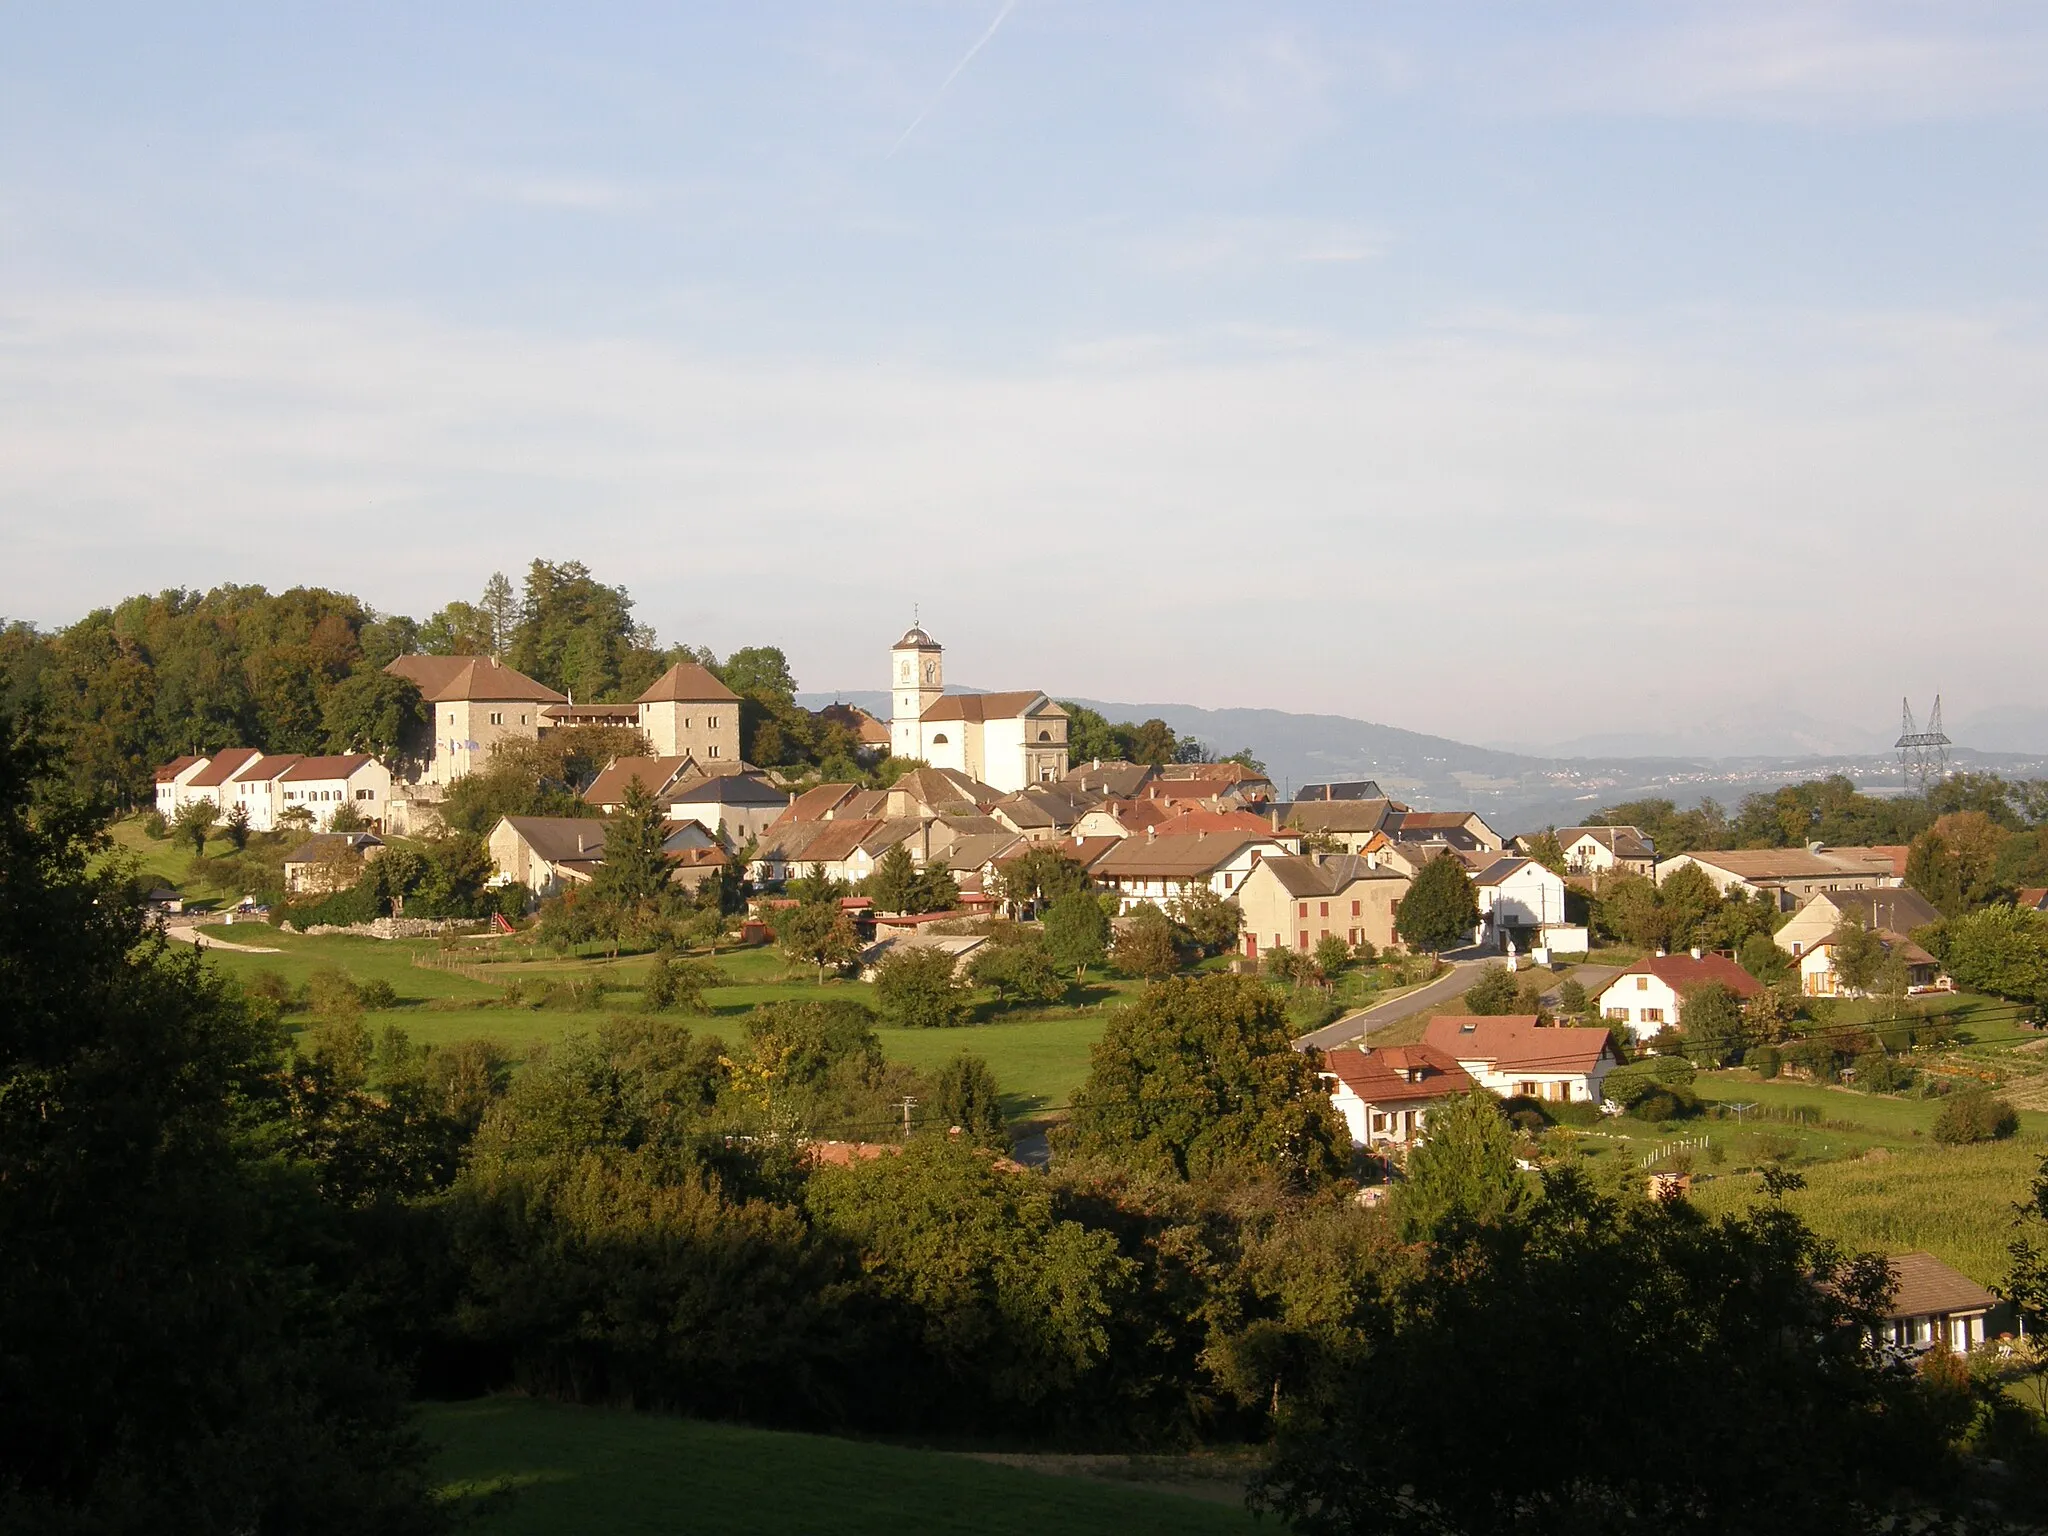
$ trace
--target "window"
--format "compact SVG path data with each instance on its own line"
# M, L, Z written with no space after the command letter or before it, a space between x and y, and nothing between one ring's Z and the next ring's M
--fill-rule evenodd
M1303 919L1307 918L1308 914L1308 907L1306 902L1298 903L1298 916Z
M499 726L503 725L504 721L502 712L491 712L489 718L489 723L495 726Z
M1300 951L1305 953L1309 949L1310 941L1308 932L1304 929L1299 932L1297 938L1297 946Z
M456 717L455 713L451 711L448 716L448 724L452 726L456 723Z
M1223 887L1226 891L1232 888L1233 876L1227 872L1222 875Z
M718 745L714 744L708 747L708 755L712 758L717 758L720 754L720 749Z
M1621 1022L1626 1022L1628 1017L1628 1009L1621 1007L1616 1007L1605 1010L1605 1018L1610 1021Z
M1351 915L1355 918L1362 915L1362 903L1358 900L1353 900L1351 904Z
M1646 976L1638 976L1636 979L1636 988L1639 992L1648 990L1649 984L1649 978Z
M934 745L939 745L948 744L948 737L943 733L937 733L932 739Z
M1662 1008L1643 1008L1640 1013L1640 1021L1646 1023L1663 1023L1664 1015Z
M1522 1081L1517 1083L1516 1090L1517 1095L1534 1098L1538 1095L1538 1084L1534 1081Z
M1325 918L1329 916L1329 903L1327 901L1319 903L1319 913L1318 915Z
M1049 743L1052 739L1049 732L1041 730L1037 738L1041 742Z
M1384 1112L1375 1111L1371 1117L1371 1127L1374 1132L1385 1132L1387 1117Z

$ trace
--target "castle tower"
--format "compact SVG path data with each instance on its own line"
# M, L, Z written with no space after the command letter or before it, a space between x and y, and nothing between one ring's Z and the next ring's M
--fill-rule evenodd
M926 754L921 729L922 716L943 694L942 647L919 627L914 624L891 650L891 682L893 705L891 728L891 754L901 757L923 758Z

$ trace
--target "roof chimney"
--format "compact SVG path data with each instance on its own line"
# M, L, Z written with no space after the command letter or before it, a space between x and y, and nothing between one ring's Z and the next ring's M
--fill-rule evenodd
M1148 824L1146 828L1146 835L1148 843L1153 842L1156 838L1156 824Z
M1656 949L1655 954L1655 958L1663 958L1667 957L1667 951L1661 946Z
M1703 951L1700 946L1696 945L1690 949L1690 955L1693 960L1698 961L1703 959Z

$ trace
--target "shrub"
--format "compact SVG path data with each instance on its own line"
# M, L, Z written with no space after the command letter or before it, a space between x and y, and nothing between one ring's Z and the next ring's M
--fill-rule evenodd
M913 1028L952 1027L966 1022L967 1003L955 977L956 956L942 948L898 948L887 955L877 968L874 986L877 1007L890 1024Z
M1744 1055L1744 1064L1757 1072L1760 1077L1770 1079L1777 1077L1782 1069L1782 1054L1776 1046L1752 1046Z
M141 819L142 830L150 839L160 841L168 838L170 831L169 824L159 811L152 809L144 814Z
M1689 1090L1696 1076L1694 1065L1684 1057L1645 1057L1644 1059L1611 1070L1603 1081L1604 1097L1631 1110L1637 1100L1652 1092L1662 1089L1681 1088Z
M1376 946L1369 940L1361 939L1353 950L1353 957L1356 963L1362 966L1376 965L1380 957Z
M1560 1014L1567 1017L1575 1017L1585 1014L1588 1010L1590 999L1584 986L1576 980L1568 979L1560 985L1558 993L1558 1009Z
M1859 1056L1855 1063L1856 1085L1867 1091L1884 1093L1895 1092L1909 1085L1913 1072L1898 1062L1884 1050L1874 1050Z
M297 993L287 979L276 970L262 969L249 976L243 985L252 996L266 1000L281 1009L292 1006L297 1000Z
M2019 1127L2018 1115L2010 1103L1982 1089L1956 1094L1945 1105L1938 1116L1933 1129L1933 1138L1947 1146L2007 1139L2015 1134Z
M1552 1123L1550 1111L1552 1106L1527 1095L1514 1095L1503 1100L1501 1110L1517 1129L1533 1134L1540 1133Z
M1639 1097L1627 1107L1631 1117L1648 1122L1664 1122L1699 1115L1702 1103L1690 1088L1674 1085L1654 1087Z
M1550 1118L1555 1124L1582 1128L1597 1125L1602 1118L1599 1106L1589 1101L1576 1100L1572 1101L1548 1103L1545 1108Z
M1495 1016L1509 1014L1516 1007L1518 989L1514 975L1505 965L1493 964L1483 968L1479 977L1464 993L1466 1008L1472 1015Z
M382 977L356 983L357 997L364 1008L374 1010L395 1008L398 1004L398 996L392 983Z

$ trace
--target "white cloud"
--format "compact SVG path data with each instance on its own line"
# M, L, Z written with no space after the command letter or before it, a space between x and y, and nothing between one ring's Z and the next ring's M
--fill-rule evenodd
M2032 618L2020 584L2048 558L2037 498L2048 456L2036 427L2048 395L2048 352L2023 316L1777 317L1768 328L1705 315L1654 339L1559 324L1460 326L1390 344L1206 348L1171 337L1003 369L716 358L642 340L575 341L454 328L402 311L59 294L0 305L0 612L57 621L135 590L236 580L344 585L387 607L420 613L535 555L582 558L631 589L664 635L715 645L785 643L808 686L871 686L877 651L915 599L950 646L956 678L1115 696L1334 710L1469 736L1550 738L1727 713L1794 672L1816 715L1853 718L1943 685L1957 708L2034 699Z

